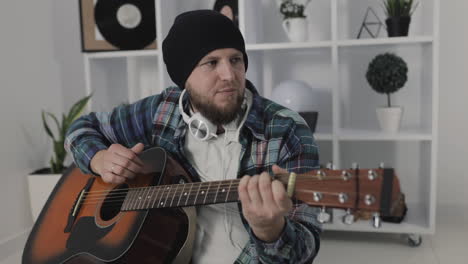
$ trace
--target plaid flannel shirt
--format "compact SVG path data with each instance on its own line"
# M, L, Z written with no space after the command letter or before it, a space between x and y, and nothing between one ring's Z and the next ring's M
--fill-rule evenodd
M147 148L158 146L162 147L181 162L182 166L190 173L195 181L199 180L197 173L184 156L184 143L187 127L179 111L178 100L182 90L177 87L169 87L159 94L142 99L136 103L118 106L110 112L93 112L78 119L70 126L65 142L66 150L71 153L75 163L84 173L91 174L90 165L91 158L99 151L107 148L114 143L119 143L129 148L140 142ZM259 174L264 171L272 172L271 167L275 164L292 172L301 173L318 168L318 150L312 134L305 122L298 114L260 96L251 83L247 80L247 88L253 92L253 104L240 134L240 142L242 147L237 177ZM286 224L278 240L272 243L266 243L256 238L246 220L242 219L250 239L235 262L240 264L261 263L311 263L319 250L321 226L316 220L317 209L295 201L292 212L286 219Z

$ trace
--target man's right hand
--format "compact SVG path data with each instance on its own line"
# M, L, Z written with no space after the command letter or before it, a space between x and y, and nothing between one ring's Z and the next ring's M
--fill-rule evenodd
M124 182L128 179L132 179L143 170L143 163L137 155L143 151L144 147L143 143L138 143L130 149L118 144L113 144L106 150L102 150L96 153L92 159L90 166L93 171L101 176L104 182L109 183L120 184Z

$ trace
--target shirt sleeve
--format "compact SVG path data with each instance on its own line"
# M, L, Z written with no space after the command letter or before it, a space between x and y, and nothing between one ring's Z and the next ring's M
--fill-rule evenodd
M112 144L117 143L129 148L133 147L136 143L143 143L145 148L151 144L152 122L155 110L160 99L161 95L155 95L142 99L132 104L123 104L115 108L110 112L93 112L87 115L84 115L74 121L67 132L64 145L66 150L71 154L75 163L84 173L93 174L90 168L90 162L94 155L99 151L107 148Z
M272 243L266 243L256 238L251 234L253 240L261 263L311 263L319 251L320 243L320 234L322 230L322 226L317 220L317 215L320 209L311 207L300 201L295 201L293 209L287 218L286 224L278 240ZM294 121L290 123L289 128L284 135L277 165L291 172L302 173L319 168L318 148L315 142L313 135L303 119L298 114L292 113L288 113Z

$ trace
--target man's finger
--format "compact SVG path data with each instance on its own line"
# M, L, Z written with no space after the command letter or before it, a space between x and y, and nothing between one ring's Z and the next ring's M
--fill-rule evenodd
M131 160L116 153L113 153L110 162L114 164L114 166L117 165L124 169L134 173L139 173L142 169L143 167L139 164ZM119 168L113 168L119 170L115 170L111 171L114 173L121 174L124 172Z
M258 186L259 176L257 175L254 176L250 178L247 189L250 200L253 205L253 206L258 207L262 206L262 199L259 190Z
M144 149L144 144L142 143L138 143L131 148L131 149L134 153L138 154L142 152Z
M280 181L276 180L272 182L272 189L274 200L276 204L280 209L280 210L285 212L289 211L292 207L292 203L290 198L288 197L285 189L283 185Z
M289 173L286 169L282 168L275 164L275 165L272 166L272 170L275 175L278 174L287 174Z
M248 194L247 188L249 180L250 180L250 176L246 176L248 175L245 176L241 178L238 188L239 198L240 199L242 204L250 203L251 202L249 197Z
M265 205L269 208L273 208L276 206L275 203L273 196L272 190L271 177L268 173L265 172L260 175L259 180L259 189L262 200Z

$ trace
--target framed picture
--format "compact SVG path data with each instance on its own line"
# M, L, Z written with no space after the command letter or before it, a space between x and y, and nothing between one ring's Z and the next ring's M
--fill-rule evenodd
M238 25L238 0L216 0L212 9L223 14L229 18L234 22L237 27Z
M154 1L140 0L117 1L101 0L79 0L82 52L89 52L125 50L156 49L156 33Z

